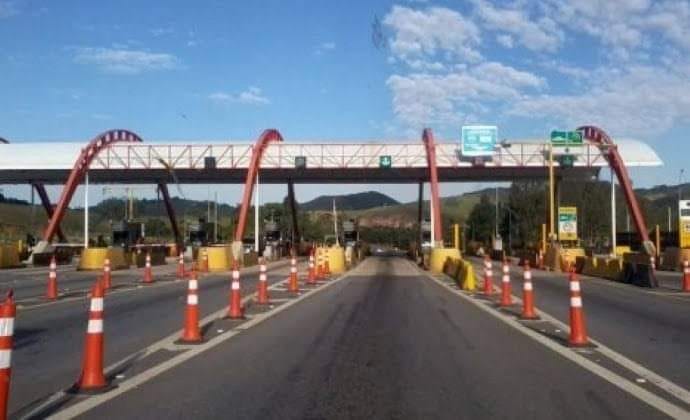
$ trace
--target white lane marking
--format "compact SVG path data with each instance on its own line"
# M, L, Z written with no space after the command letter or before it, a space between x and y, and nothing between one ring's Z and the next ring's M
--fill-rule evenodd
M629 380L597 364L525 326L516 319L505 316L482 303L473 299L460 291L452 288L428 273L420 271L440 286L459 296L464 300L471 303L486 313L518 330L538 342L619 388L641 401L674 418L688 418L690 413L682 408L633 383ZM667 392L685 403L690 404L690 393L683 388L628 359L594 340L590 340L602 354L641 377L648 380ZM564 326L561 322L540 310L543 319ZM419 271L416 266L410 263L413 268ZM657 381L651 379L653 376Z
M690 391L670 380L654 372L610 348L598 341L590 337L590 342L596 345L598 351L619 365L631 371L640 377L645 379L674 397L690 405ZM548 321L564 330L568 330L569 326L553 316L545 312L540 311L543 320ZM591 279L600 280L596 278ZM613 284L613 282L607 281Z
M143 384L157 376L179 365L192 358L225 342L241 332L266 320L280 313L299 302L336 284L354 274L352 270L339 277L330 281L319 288L314 289L270 311L255 316L243 324L243 330L232 329L225 334L211 338L206 343L190 349L164 362L119 383L117 387L107 393L93 396L48 417L52 419L70 419L82 414L114 398ZM212 320L225 313L225 308L208 317ZM243 301L254 298L254 294L244 297ZM175 332L174 339L178 338L179 332Z

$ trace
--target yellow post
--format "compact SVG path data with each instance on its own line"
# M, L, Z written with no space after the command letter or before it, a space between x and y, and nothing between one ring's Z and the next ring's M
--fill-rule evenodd
M454 224L453 227L454 246L456 249L460 249L461 244L460 243L460 233L459 224Z
M542 224L541 227L541 251L544 253L546 250L546 224Z
M656 256L659 257L660 255L660 228L658 224L655 226L655 230L656 248Z
M553 151L553 147L552 143L549 143L549 240L552 241L555 237L555 231L554 214L555 210L554 205L555 198L554 187L554 170Z

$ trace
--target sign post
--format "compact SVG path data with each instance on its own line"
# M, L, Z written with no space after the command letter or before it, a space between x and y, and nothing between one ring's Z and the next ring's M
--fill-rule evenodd
M558 212L558 229L559 241L577 241L578 237L577 230L577 207L559 207Z

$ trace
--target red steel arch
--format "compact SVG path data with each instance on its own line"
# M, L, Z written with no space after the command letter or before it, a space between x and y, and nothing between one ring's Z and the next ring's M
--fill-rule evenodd
M648 230L636 197L634 193L628 172L615 144L605 131L598 127L594 126L583 126L576 129L582 133L584 138L590 141L603 146L607 146L604 151L610 167L615 173L618 180L623 190L627 205L634 222L636 229L641 237L644 249L650 256L655 254L654 245L649 236Z
M44 233L44 240L49 243L53 238L77 187L82 181L89 168L92 161L99 152L112 144L120 142L143 142L143 140L136 134L128 130L120 129L114 129L100 134L90 141L86 147L82 150L71 171L65 186L62 191L61 195L54 212Z
M248 211L251 201L253 192L253 188L260 165L263 154L268 145L272 142L282 142L283 138L279 131L275 129L266 129L257 140L254 146L245 184L238 222L235 232L235 241L242 241L244 234Z
M442 235L443 231L441 216L441 209L439 193L438 178L438 174L436 160L436 147L432 130L429 128L425 128L422 134L422 138L426 151L426 155L429 172L429 176L431 195L430 199L432 203L433 207L434 233L434 241L443 243Z

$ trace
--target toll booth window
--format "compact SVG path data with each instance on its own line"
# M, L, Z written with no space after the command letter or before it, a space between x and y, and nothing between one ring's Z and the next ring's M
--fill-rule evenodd
M681 209L681 216L684 217L690 217L690 209Z

